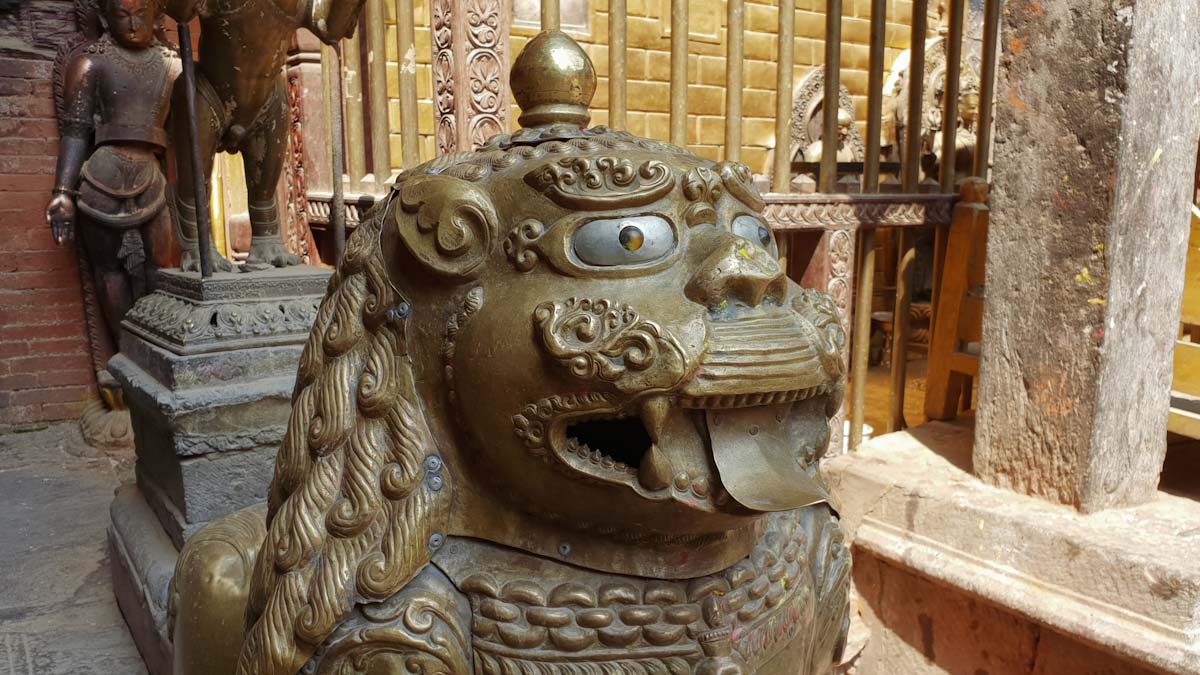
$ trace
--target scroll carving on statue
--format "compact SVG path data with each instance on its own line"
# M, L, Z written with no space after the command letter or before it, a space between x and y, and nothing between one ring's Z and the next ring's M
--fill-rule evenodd
M211 170L216 152L242 153L252 234L251 246L245 265L250 270L298 264L299 257L287 251L280 234L280 220L275 192L286 158L289 115L286 88L282 70L289 42L297 29L306 28L330 45L353 33L364 0L165 0L168 14L181 23L199 17L201 29L196 84L197 144L206 176ZM177 176L173 214L182 249L182 268L186 271L199 271L199 255L191 143L186 116L177 113L172 121ZM212 248L212 258L218 271L231 271L235 268L208 241L203 244ZM175 86L173 102L178 111L185 110L182 79Z
M849 556L817 467L842 396L841 325L830 299L787 280L745 166L711 162L664 143L579 123L586 120L590 63L578 46L562 33L545 33L532 41L514 67L513 83L526 129L493 139L478 152L444 156L404 173L349 241L301 359L292 415L270 491L268 529L247 596L249 629L228 644L240 645L238 674L383 673L677 673L787 675L828 672L839 653L848 619ZM204 604L203 576L183 576L176 589ZM533 81L549 99L529 100ZM176 654L192 638L176 633ZM202 530L184 553L210 537Z

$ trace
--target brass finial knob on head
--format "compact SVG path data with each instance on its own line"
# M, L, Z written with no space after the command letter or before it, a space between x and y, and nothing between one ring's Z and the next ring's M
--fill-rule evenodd
M570 37L561 31L546 31L538 35L529 42L513 64L510 76L510 84L515 98L522 111L518 121L525 128L562 124L586 126L591 118L588 108L596 89L596 76L594 66L585 51Z

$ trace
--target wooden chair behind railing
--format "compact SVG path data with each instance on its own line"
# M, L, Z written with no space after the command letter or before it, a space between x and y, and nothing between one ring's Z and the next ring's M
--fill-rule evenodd
M894 317L909 316L914 227L934 227L939 231L935 269L939 269L956 186L953 162L942 162L938 194L920 194L921 136L917 133L906 134L899 193L880 194L880 166L887 0L871 0L866 149L859 194L837 194L837 152L822 152L817 194L791 194L791 130L796 12L779 11L773 171L765 216L775 229L791 275L802 284L829 292L841 310L854 347L844 349L851 367L850 448L857 447L862 438L876 230L893 227L898 233L899 265ZM507 127L508 2L488 0L472 4L471 31L453 0L430 0L436 147L438 153L477 146L483 132ZM361 208L386 187L392 168L387 92L382 0L367 0L364 31L344 43L344 102L328 102L345 106L347 176L352 207ZM396 0L400 167L411 167L420 161L413 0ZM726 84L723 158L740 161L742 148L745 0L726 0ZM688 143L688 83L689 0L670 0L670 142L685 147ZM608 0L609 127L624 129L628 107L626 90L627 24L626 0ZM973 174L983 177L987 170L999 0L986 0L979 133ZM921 120L929 0L913 0L907 120ZM943 120L956 121L966 0L948 0L947 63ZM824 101L838 101L842 58L842 0L825 0ZM893 331L890 428L902 428L908 345L907 321L900 321ZM473 108L453 94L475 88L498 92L494 111ZM561 13L558 0L541 1L541 28L559 29ZM838 136L838 105L824 105L822 122L823 138L832 140ZM943 123L942 146L954 148L956 125ZM834 421L832 448L842 448L842 415ZM495 64L468 72L467 61L482 55ZM316 194L316 220L329 211L327 196ZM362 54L366 54L367 107L363 103ZM329 50L323 61L328 68L336 61ZM352 226L356 208L349 209Z

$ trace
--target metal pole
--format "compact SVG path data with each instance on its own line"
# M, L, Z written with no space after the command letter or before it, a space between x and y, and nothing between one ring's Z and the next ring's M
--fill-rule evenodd
M195 100L196 83L190 29L187 23L178 23L178 32L182 65L182 77L184 82L189 138L197 228L197 241L202 279L211 277L213 272L213 262L211 256L212 228L208 202L207 179L203 167L204 163L200 155L199 133Z
M345 247L346 234L345 227L345 203L343 179L345 160L345 142L343 124L344 91L342 82L340 49L338 45L325 45L326 57L324 65L326 69L326 86L331 95L329 99L329 112L331 143L332 192L330 214L330 222L334 236L334 254L335 264L340 261Z

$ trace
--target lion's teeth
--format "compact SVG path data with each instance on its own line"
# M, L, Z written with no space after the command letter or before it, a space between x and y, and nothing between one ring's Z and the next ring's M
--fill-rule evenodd
M658 443L670 409L670 400L667 396L657 395L645 399L641 405L641 416L647 432L653 443Z
M671 465L664 452L656 445L652 445L643 458L639 467L638 474L639 483L646 489L655 491L663 489L670 485L673 474Z

